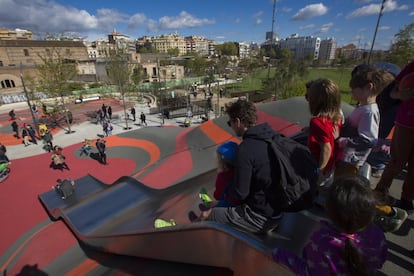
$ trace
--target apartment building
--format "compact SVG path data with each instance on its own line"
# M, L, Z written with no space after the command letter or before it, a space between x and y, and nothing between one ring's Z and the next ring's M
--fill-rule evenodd
M33 35L31 31L19 29L12 30L4 29L0 29L0 40L31 40L33 39Z
M335 55L337 44L336 40L333 38L326 38L328 39L321 40L320 44L319 57L318 59L323 63L329 63L335 59Z
M173 49L178 49L179 53L179 55L185 55L187 52L186 43L185 38L177 34L168 34L166 35L161 35L152 37L151 42L153 47L160 53L168 53L168 50Z
M319 56L320 44L321 40L319 37L315 37L309 36L301 37L297 34L294 34L289 37L279 41L281 48L286 48L293 52L295 59L299 59L311 56L312 60L317 60Z

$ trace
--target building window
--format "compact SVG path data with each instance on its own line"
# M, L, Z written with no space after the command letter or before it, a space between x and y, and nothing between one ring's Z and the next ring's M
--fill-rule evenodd
M3 67L3 61L0 60L0 67Z
M28 49L24 49L23 52L24 50L24 56L29 56L29 52Z
M11 88L16 87L14 81L12 80L7 79L2 81L1 82L1 87L4 88Z

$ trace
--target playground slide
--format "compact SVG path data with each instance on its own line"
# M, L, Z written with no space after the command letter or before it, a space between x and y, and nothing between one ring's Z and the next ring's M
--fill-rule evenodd
M318 225L318 220L301 213L285 215L276 231L271 234L258 236L242 232L228 226L212 222L190 223L187 217L189 210L198 211L198 192L201 186L211 190L216 171L211 171L193 179L162 190L157 190L150 188L130 177L125 176L120 178L112 185L108 185L89 175L77 180L75 192L72 197L63 200L53 190L38 196L52 219L62 218L80 242L99 250L116 254L203 265L229 268L237 274L252 275L265 275L277 273L289 274L286 268L271 261L270 249L277 246L289 248L294 252L300 252L308 237ZM170 227L155 229L153 225L155 218L174 219L178 225Z

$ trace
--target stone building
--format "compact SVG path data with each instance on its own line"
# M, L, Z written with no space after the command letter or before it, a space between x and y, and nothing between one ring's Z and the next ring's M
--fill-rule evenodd
M57 41L35 40L0 40L0 94L22 92L21 74L30 76L36 79L38 75L36 65L43 64L42 57L47 56L53 53L58 53L62 58L76 61L79 74L91 75L95 75L94 65L88 60L88 54L84 45L81 41Z

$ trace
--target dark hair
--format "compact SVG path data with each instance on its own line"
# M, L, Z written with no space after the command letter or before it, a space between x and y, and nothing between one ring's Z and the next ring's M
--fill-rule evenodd
M353 234L361 231L371 224L375 216L377 202L373 193L368 184L363 181L360 177L354 176L346 176L337 179L329 189L326 205L326 209L328 216L338 229L346 234ZM347 264L351 275L367 275L366 267L364 258L356 247L351 238L347 238L344 246L342 250L342 257Z
M231 119L234 119L239 118L241 123L246 127L248 128L254 126L257 122L256 105L255 107L254 103L247 100L242 99L238 99L237 101L229 103L225 105L225 111Z
M357 71L351 78L349 85L352 88L362 88L366 85L370 83L375 87L372 91L372 95L377 95L388 85L395 79L393 75L386 70L370 67L368 67Z

